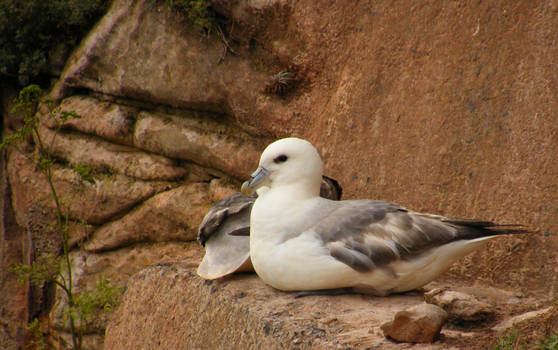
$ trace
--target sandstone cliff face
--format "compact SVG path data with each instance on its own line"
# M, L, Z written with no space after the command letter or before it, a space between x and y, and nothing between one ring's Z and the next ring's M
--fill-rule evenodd
M344 190L344 198L372 198L393 201L419 211L529 225L537 232L527 237L501 238L453 267L445 280L490 285L518 290L530 295L558 295L558 122L558 31L558 3L554 1L491 2L473 3L455 1L436 4L394 4L385 0L370 4L310 1L214 2L215 9L230 20L229 39L234 54L217 35L203 36L167 7L148 1L115 0L109 11L71 56L50 94L64 109L76 111L83 118L68 122L53 143L53 152L60 161L55 170L55 182L72 206L72 261L78 290L89 289L101 274L125 286L130 276L150 264L200 258L201 248L191 243L201 220L212 203L237 190L240 181L256 167L260 151L273 139L292 135L312 140L324 158L326 174L338 179ZM7 153L3 188L2 272L0 290L3 302L2 336L10 345L20 341L21 333L8 320L29 318L42 309L38 300L26 302L31 289L17 285L6 269L13 261L28 261L33 246L35 255L56 250L59 243L46 229L54 207L47 197L47 186L31 161L12 150ZM282 70L296 73L296 84L283 96L265 92L271 77ZM135 302L129 296L109 334L111 344L127 344L118 340L125 332L126 308ZM96 184L81 184L69 166L80 162L96 170ZM58 316L66 301L56 292L49 316L63 337L68 328ZM90 348L101 348L107 319L88 330ZM249 311L233 308L222 311L193 310L214 316ZM182 272L194 285L191 294L198 295L201 281ZM3 95L3 118L8 120L10 96ZM45 123L41 132L52 138L52 125ZM168 342L188 348L187 338ZM176 294L172 286L162 286L161 293ZM199 338L190 346L210 337L209 332ZM247 316L244 326L255 320ZM268 346L277 346L281 336ZM136 281L132 286L146 288Z

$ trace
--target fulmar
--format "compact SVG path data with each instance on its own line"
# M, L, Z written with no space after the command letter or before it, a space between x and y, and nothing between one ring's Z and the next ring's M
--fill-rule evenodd
M230 274L238 272L254 271L250 260L249 245L250 215L253 204L256 199L255 195L246 196L241 193L236 193L217 202L207 213L201 223L198 232L198 241L205 249L205 254L197 270L198 275L209 280L220 278ZM335 179L323 175L320 190L320 196L334 200L339 200L342 195L342 188ZM260 188L260 193L266 189Z
M333 201L319 197L319 191L323 165L320 155L310 142L292 137L275 141L262 152L258 168L242 186L242 193L249 194L264 186L268 188L256 198L250 217L250 254L253 266L257 274L266 284L283 291L311 291L349 289L380 296L409 291L419 288L441 275L456 261L496 236L528 232L517 225L502 225L495 222L455 219L437 215L415 212L397 204L378 200L353 200Z

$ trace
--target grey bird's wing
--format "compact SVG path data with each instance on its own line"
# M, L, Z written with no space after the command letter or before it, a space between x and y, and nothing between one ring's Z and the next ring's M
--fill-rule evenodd
M256 198L244 196L240 192L218 202L211 208L204 218L200 226L198 233L198 240L205 248L205 254L203 259L198 268L197 273L205 279L216 279L235 272L248 270L252 270L249 254L249 229L251 208Z
M219 230L225 230L227 234L236 233L242 233L249 234L249 219L252 206L256 198L245 196L240 193L236 193L223 199L215 204L207 213L201 223L198 232L198 240L202 246L205 246L206 241Z
M365 272L380 267L384 267L393 262L400 259L411 259L424 253L434 247L441 246L457 240L470 240L478 238L504 234L523 233L529 232L512 226L502 225L488 221L482 221L451 219L442 216L413 212L393 203L369 200L336 201L336 207L314 225L313 229L321 238L333 257L358 271Z
M205 255L198 268L198 274L207 279L215 279L235 272L252 270L249 253L250 213L256 197L249 197L240 193L236 193L219 201L208 211L199 227L197 240L205 247ZM342 194L342 190L337 181L331 178L324 176L322 180L321 193L322 197L334 200L339 200Z

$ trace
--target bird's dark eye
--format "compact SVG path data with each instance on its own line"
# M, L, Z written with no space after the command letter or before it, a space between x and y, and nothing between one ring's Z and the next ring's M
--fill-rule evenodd
M284 155L280 155L275 158L274 159L274 163L278 163L277 164L285 162L288 158L287 156L283 154Z

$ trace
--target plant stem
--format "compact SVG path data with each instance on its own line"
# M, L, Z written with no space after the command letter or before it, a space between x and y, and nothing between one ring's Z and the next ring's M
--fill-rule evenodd
M52 170L52 164L49 162L45 169L41 169L47 180L56 206L57 214L57 226L59 231L62 235L63 253L67 270L68 276L67 280L63 278L63 283L57 282L57 285L61 286L67 295L70 310L69 315L73 346L75 350L81 350L81 333L76 332L75 316L73 312L75 308L75 302L73 294L71 260L70 262L68 242L69 238L67 227L68 215L64 216L62 210L62 205L54 184ZM49 157L38 129L38 125L33 125L33 131L37 139L40 154Z

